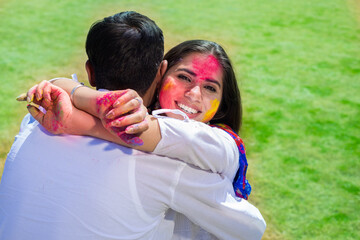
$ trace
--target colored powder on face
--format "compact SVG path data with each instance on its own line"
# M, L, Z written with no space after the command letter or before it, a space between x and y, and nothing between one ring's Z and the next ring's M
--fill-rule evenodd
M159 94L159 101L161 108L174 108L172 105L174 96L176 96L181 89L182 88L177 87L176 82L175 83L174 79L169 79L163 86L160 91Z
M199 78L199 79L203 80L207 78L212 78L212 75L216 73L221 69L221 66L218 60L212 55L208 55L206 58L202 57L195 57L192 62L193 67L195 71L195 73Z
M217 111L220 103L218 99L215 99L211 101L211 105L210 110L206 112L202 121L203 122L205 123L209 121L213 118Z
M168 79L170 80L166 82L168 83L165 83L161 90L164 91L165 91L169 90L173 88L175 84L173 79Z

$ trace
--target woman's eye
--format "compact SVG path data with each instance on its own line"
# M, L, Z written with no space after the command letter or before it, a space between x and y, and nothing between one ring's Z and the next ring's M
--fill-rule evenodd
M205 90L206 89L212 92L216 92L216 89L214 87L210 86L205 86Z
M178 77L183 80L190 82L191 82L191 79L184 75L179 75Z

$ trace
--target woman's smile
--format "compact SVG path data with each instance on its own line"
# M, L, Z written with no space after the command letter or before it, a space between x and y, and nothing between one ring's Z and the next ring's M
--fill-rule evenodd
M193 108L191 108L191 107L181 103L179 103L175 101L176 105L180 108L180 110L184 111L185 113L194 114L200 113L201 112Z

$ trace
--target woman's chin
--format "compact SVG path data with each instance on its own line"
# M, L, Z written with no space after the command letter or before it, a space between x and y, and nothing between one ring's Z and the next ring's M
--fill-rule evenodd
M173 113L166 113L166 116L172 118L179 119L180 120L184 120L184 117L182 115Z
M187 113L178 109L179 110L185 114L186 114L189 119L197 121L201 121L201 116L198 114L193 114ZM184 116L179 114L171 113L166 113L167 116L173 118L177 119L184 120Z
M199 113L195 114L190 114L186 113L186 114L189 118L190 119L196 121L204 122L202 120L203 116Z

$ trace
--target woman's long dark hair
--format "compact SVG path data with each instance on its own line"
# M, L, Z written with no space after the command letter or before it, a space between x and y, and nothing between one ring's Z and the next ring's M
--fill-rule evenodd
M230 60L224 49L221 46L214 42L205 40L189 40L191 41L186 41L174 47L166 53L163 59L168 61L168 70L189 54L194 53L213 54L221 65L223 70L223 91L221 103L219 108L213 119L210 122L210 124L221 123L225 124L231 127L234 131L238 132L240 129L242 121L242 109L240 92L238 88L236 77Z

